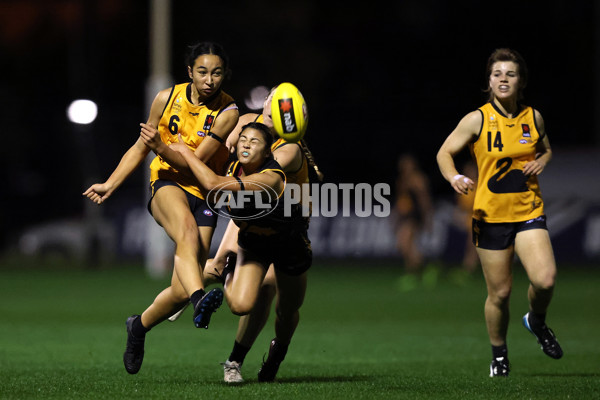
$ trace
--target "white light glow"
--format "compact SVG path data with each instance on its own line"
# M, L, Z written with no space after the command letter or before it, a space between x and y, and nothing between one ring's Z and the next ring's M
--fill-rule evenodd
M251 90L249 94L244 101L247 107L252 110L262 110L264 102L269 93L269 89L265 86L257 86Z
M98 113L98 108L95 102L85 99L74 100L67 108L67 115L70 121L77 124L89 124L93 122L96 118Z

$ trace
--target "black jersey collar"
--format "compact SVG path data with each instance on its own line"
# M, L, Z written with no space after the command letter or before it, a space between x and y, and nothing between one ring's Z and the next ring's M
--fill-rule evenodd
M498 108L495 102L496 101L491 101L490 103L495 110L501 115L506 118L509 118L505 113ZM518 117L525 107L520 103L518 103L517 106L517 113L511 118L515 118Z

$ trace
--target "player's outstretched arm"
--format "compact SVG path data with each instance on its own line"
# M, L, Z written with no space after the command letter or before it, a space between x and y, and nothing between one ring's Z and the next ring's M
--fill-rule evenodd
M89 187L83 194L96 204L100 204L107 200L111 195L124 181L144 160L149 152L149 148L145 146L139 138L132 147L124 154L116 168L107 180L103 183L97 183Z
M198 181L201 188L205 194L211 190L224 184L231 183L228 189L232 191L248 190L251 191L257 190L259 191L264 190L265 185L271 188L278 193L282 192L284 183L283 179L279 173L269 171L252 174L241 179L242 185L236 184L239 182L236 178L229 176L220 176L214 173L205 163L198 159L192 151L181 141L170 145L171 149L180 153L187 163L189 168Z

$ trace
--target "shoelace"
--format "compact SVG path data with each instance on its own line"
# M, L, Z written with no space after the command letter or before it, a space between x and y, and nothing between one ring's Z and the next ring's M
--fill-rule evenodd
M224 362L220 363L224 368L227 371L236 371L239 373L241 373L241 364L237 364L231 363Z

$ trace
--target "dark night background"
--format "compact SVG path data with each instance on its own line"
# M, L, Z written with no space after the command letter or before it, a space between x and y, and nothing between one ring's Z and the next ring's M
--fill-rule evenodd
M554 150L597 147L600 143L594 112L597 108L599 35L595 23L600 14L593 1L513 1L501 2L421 0L358 3L315 1L286 2L261 0L240 4L233 2L172 1L172 76L177 83L187 80L183 57L187 45L208 39L222 43L230 57L233 75L223 88L237 100L243 114L247 92L256 85L271 86L283 81L293 82L303 93L309 107L310 123L306 138L329 182L394 182L397 156L405 152L414 152L430 177L434 196L450 196L450 188L440 176L434 159L438 148L463 115L485 102L485 60L496 47L511 47L520 51L529 64L530 80L525 102L541 110ZM146 120L145 87L149 69L149 1L60 1L0 1L0 92L3 146L0 151L0 250L14 245L21 231L35 224L83 215L84 202L81 194L91 180L104 181L139 135L139 123ZM67 120L65 110L71 100L87 96L99 104L99 117L89 129L76 129ZM126 203L141 204L147 184L140 169L118 190L104 210L109 215Z

